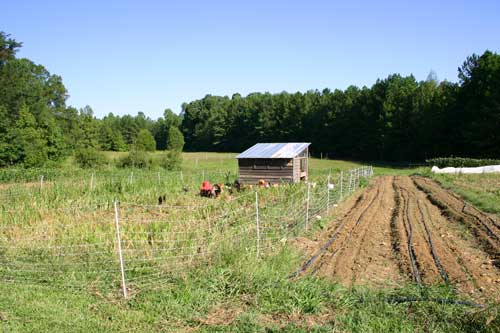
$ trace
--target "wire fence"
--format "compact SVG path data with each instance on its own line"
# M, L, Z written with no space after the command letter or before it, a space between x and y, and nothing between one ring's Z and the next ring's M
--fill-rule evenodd
M260 257L270 254L288 240L315 230L319 221L326 219L340 201L349 196L360 187L362 182L373 175L372 167L365 166L340 173L334 180L330 175L325 179L304 184L282 186L277 188L254 188L221 200L206 200L199 204L186 205L178 204L144 204L114 201L97 209L92 205L53 209L38 207L37 213L44 218L27 224L22 211L3 210L0 228L0 280L4 282L26 282L78 289L106 289L120 290L125 298L136 291L155 287L158 281L168 279L191 267L209 264L225 249L238 250Z

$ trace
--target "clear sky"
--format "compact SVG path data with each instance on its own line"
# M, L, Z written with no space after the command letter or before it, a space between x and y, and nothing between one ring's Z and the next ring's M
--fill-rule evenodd
M91 106L99 118L110 112L117 114L135 114L140 110L152 118L160 117L166 107L179 113L182 103L201 98L206 94L230 96L234 93L297 91L328 88L345 89L348 85L368 86L392 73L413 74L419 80L424 80L432 69L441 80L457 81L457 67L472 53L481 53L488 49L500 53L500 1L426 1L305 1L236 1L110 1L104 0L68 1L42 1L4 0L0 6L0 29L25 44L19 54L45 66L51 73L61 75L70 96L67 103L76 107Z

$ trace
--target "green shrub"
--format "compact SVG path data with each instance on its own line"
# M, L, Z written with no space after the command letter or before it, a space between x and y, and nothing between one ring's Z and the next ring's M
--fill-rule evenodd
M161 167L167 170L179 170L181 166L182 162L182 156L180 152L181 151L168 151L167 153L163 154L160 158L160 159L159 163Z
M184 138L182 133L177 127L173 126L171 126L169 130L168 136L167 149L170 151L174 150L175 151L182 151L185 143Z
M107 159L101 152L94 148L80 148L75 151L75 160L81 168L92 168L96 167L101 166L107 163Z
M436 166L440 168L447 167L476 167L488 165L500 165L500 160L492 159L478 159L455 157L449 157L447 158L435 158L426 160L426 163L430 166Z
M126 168L127 167L146 168L150 168L154 165L152 157L146 152L141 150L133 149L127 155L123 157L118 160L118 167Z
M156 149L156 142L153 136L149 130L145 129L141 129L138 134L136 142L136 147L138 150L149 151L155 151Z

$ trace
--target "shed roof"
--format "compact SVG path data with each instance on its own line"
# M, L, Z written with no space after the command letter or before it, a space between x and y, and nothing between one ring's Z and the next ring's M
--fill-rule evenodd
M248 149L235 157L238 159L245 158L292 158L298 155L311 144L309 143L258 143Z

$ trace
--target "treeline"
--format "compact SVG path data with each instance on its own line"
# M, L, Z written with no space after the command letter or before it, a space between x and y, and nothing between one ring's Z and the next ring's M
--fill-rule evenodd
M102 119L97 119L89 106L79 110L66 105L67 91L60 76L50 74L42 65L38 65L27 59L16 57L16 53L22 44L0 31L0 166L19 164L29 167L43 165L50 161L56 161L79 150L88 155L93 150L102 150L125 151L133 148L140 151L173 148L181 151L184 142L180 128L181 119L170 110L166 110L164 116L154 121L139 112L137 116L117 116L110 114Z
M202 99L182 105L182 128L188 150L241 151L258 142L305 141L312 142L311 151L318 156L322 153L332 158L358 159L362 160L423 161L429 158L443 156L464 156L482 158L498 158L500 154L500 55L487 51L482 56L469 56L458 71L459 83L439 82L432 72L426 81L419 82L412 76L391 75L385 79L379 80L371 87L360 88L352 86L344 90L330 90L272 94L268 93L254 93L244 97L235 93L231 98L208 95Z
M78 156L88 156L90 152L100 150L125 151L182 150L185 141L185 149L193 151L222 151L241 152L257 142L275 142L302 141L312 142L311 150L313 154L346 159L394 161L422 161L435 157L458 156L477 158L500 158L500 55L487 51L480 56L474 55L468 57L458 71L459 83L439 82L434 73L420 83L412 76L391 75L368 88L349 87L345 90L330 90L272 94L268 93L252 93L245 97L235 93L231 98L207 95L202 99L183 104L181 114L177 115L167 109L162 117L153 121L140 111L136 116L110 114L98 120L89 106L77 109L66 105L67 93L60 76L50 74L44 67L24 58L16 58L16 52L23 45L0 31L0 167L16 164L27 166L39 166L83 150Z

